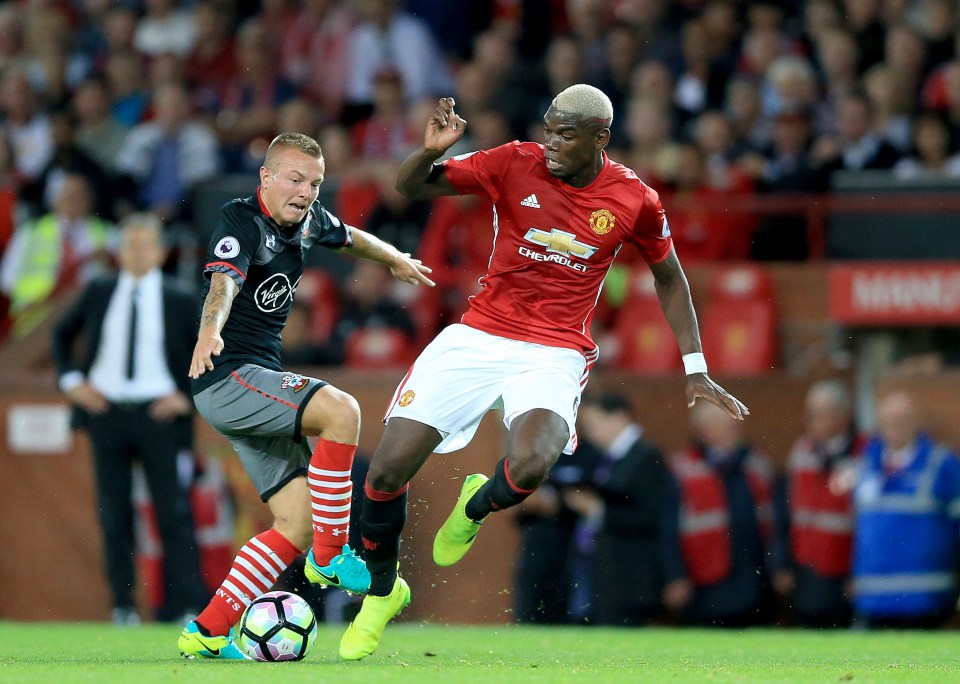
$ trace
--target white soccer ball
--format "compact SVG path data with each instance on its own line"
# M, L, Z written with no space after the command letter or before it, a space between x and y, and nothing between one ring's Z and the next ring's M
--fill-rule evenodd
M258 661L273 662L299 660L306 656L316 639L318 630L315 616L309 604L303 598L288 592L277 591L266 593L253 601L243 614L240 625L239 646L250 657Z

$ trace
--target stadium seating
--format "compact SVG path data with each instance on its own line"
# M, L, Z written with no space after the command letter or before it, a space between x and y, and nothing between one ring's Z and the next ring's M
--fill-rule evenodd
M631 270L629 278L629 290L624 303L617 314L613 337L614 344L606 346L602 351L603 356L611 355L612 364L624 369L652 375L662 375L674 373L680 367L680 353L673 332L664 316L655 290L653 277L648 268L644 265Z
M297 301L309 301L310 313L310 324L309 339L315 343L322 343L328 340L339 317L340 311L340 300L337 283L331 275L322 269L309 268L304 271L297 289Z
M710 303L700 321L702 345L712 374L757 375L771 371L776 363L777 347L777 315L772 294L772 282L763 267L751 264L717 268L712 276L708 287Z

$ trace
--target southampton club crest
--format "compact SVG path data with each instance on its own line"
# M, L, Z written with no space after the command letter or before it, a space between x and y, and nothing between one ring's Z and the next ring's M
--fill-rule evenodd
M615 216L608 209L601 209L592 213L589 219L589 224L592 230L598 235L604 235L612 231L615 225Z
M295 392L298 392L305 388L309 383L308 379L298 374L288 373L283 375L281 382L281 389L291 389Z

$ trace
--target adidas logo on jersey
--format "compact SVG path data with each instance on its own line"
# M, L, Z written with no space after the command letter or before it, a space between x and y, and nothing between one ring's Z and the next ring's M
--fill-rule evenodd
M535 193L530 195L524 199L520 203L521 205L532 208L541 208Z

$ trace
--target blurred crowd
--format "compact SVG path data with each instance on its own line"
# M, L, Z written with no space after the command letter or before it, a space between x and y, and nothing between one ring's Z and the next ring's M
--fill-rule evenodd
M490 205L473 196L411 202L393 189L399 163L418 145L437 96L454 96L469 129L450 155L499 145L514 139L541 140L542 116L554 95L573 83L590 82L611 96L615 112L609 153L660 192L683 264L807 259L811 248L804 216L758 216L736 207L745 196L829 193L839 172L879 171L903 180L960 178L960 8L955 0L113 0L8 0L0 3L0 341L26 336L94 276L117 268L120 223L145 212L162 219L168 248L164 269L195 290L215 210L230 196L252 195L267 144L280 131L299 131L316 137L324 151L327 173L320 200L343 219L417 255L433 268L436 289L397 287L383 267L311 254L283 340L288 365L405 366L441 326L459 317L485 269L493 236ZM839 382L814 385L806 406L807 429L790 454L764 454L746 441L739 425L704 406L692 412L690 448L666 456L646 438L626 398L613 395L586 397L581 414L582 449L562 460L517 518L523 544L517 565L516 618L525 622L635 625L659 622L737 626L777 622L821 626L939 626L953 617L960 503L960 462L948 448L929 440L910 396L894 394L877 401L877 434L858 435L850 396ZM657 304L644 266L626 249L606 283L595 323L644 344L619 350L612 335L603 352L624 367L678 365L675 344L659 344L656 327L639 331L628 326L657 320ZM714 317L729 322L748 305L770 306L770 284L748 267L732 279L722 273L709 293L730 303ZM771 367L775 312L751 313L755 368ZM703 322L705 346L717 340L707 315ZM723 370L721 353L710 349L711 369Z
M960 460L950 447L936 442L925 432L923 417L911 394L894 390L878 398L876 432L861 435L854 426L852 398L843 382L825 379L810 386L804 411L806 429L787 454L767 454L745 439L741 424L702 401L692 410L689 447L665 455L647 438L626 397L616 394L585 395L579 418L581 445L572 456L562 456L546 483L526 501L516 519L522 540L517 566L514 609L517 622L630 626L657 624L734 627L777 624L819 628L937 628L956 625L960 539Z
M408 201L393 190L397 165L417 144L436 97L452 95L468 125L467 136L451 153L491 147L515 138L539 140L543 114L553 95L574 82L588 82L608 92L616 107L609 152L662 194L678 252L685 265L701 260L805 259L809 249L803 216L769 219L727 209L746 194L827 192L837 171L885 170L902 178L960 177L960 16L953 0L480 0L468 3L413 0L23 0L0 3L0 290L4 297L4 331L24 335L45 315L44 303L113 264L114 224L133 211L150 211L163 218L173 247L165 269L196 285L196 257L212 228L202 207L204 192L228 176L249 177L251 194L266 145L278 131L304 131L320 140L328 165L322 201L349 222L415 252L434 268L439 292L427 295L388 291L372 311L347 321L307 306L300 312L305 338L290 345L304 361L345 362L351 334L369 326L378 330L364 346L382 356L430 336L438 326L458 316L489 256L491 208L475 198ZM321 271L299 299L327 296L334 310L353 313L351 282L372 275L342 266L331 275Z

